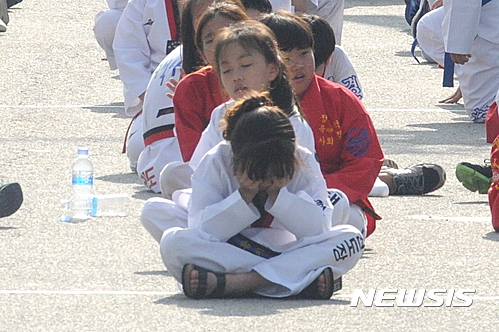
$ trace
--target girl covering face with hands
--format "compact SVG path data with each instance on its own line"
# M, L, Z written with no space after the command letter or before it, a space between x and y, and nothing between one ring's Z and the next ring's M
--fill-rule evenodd
M271 297L286 297L296 295L316 299L329 299L338 285L339 278L356 264L363 251L363 238L360 232L351 226L331 226L331 216L332 210L323 178L315 176L319 167L313 154L308 150L297 146L293 127L287 115L277 107L264 95L254 95L239 101L225 115L224 140L217 145L205 155L192 177L192 194L188 214L188 228L173 227L165 231L160 242L162 258L169 272L182 284L184 293L192 298L235 297L254 293ZM335 248L340 248L342 242L355 243L355 248L345 257L334 253Z

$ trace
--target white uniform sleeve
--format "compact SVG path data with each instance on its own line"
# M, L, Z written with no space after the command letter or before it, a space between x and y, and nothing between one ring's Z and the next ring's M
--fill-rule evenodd
M226 241L231 237L249 226L261 216L252 204L248 205L242 198L237 189L238 187L233 177L227 169L230 163L231 154L227 153L224 156L223 152L230 150L230 145L225 142L222 150L219 145L208 153L192 176L192 192L189 209L188 226L191 228L197 228L217 238L221 241Z
M151 52L144 26L142 13L144 12L145 3L144 0L131 0L125 8L117 27L113 45L114 52L120 75L120 78L124 85L125 107L126 113L132 115L141 109L142 103L138 98L146 89L152 73L149 66L150 62Z
M445 16L442 26L443 30L445 48L446 52L460 54L470 54L473 42L478 33L480 19L481 5L481 0L445 0L443 6L444 6Z
M324 78L344 86L351 90L361 101L364 95L362 87L356 71L353 66L347 54L341 46L336 45L332 56L332 60L328 63L324 74Z
M294 115L290 117L290 122L292 123L297 141L297 144L309 150L310 152L315 153L315 142L312 129L306 120L302 116L298 115Z
M204 155L220 142L224 140L223 137L223 132L220 126L220 121L223 119L225 111L232 106L234 102L230 101L216 107L213 111L211 115L210 121L208 125L202 133L201 137L197 145L189 162L190 167L194 170L197 168L200 162Z

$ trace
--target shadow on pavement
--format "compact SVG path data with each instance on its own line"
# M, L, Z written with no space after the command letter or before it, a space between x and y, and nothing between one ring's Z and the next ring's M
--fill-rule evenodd
M163 270L159 271L138 271L133 273L137 275L153 276L158 275L167 276L171 276L169 272L166 270Z
M139 184L139 180L136 173L121 173L119 174L113 174L96 177L96 179L108 182L116 183L131 184L135 184L133 183Z
M499 232L489 232L482 238L484 239L496 242L499 242Z
M348 0L346 1L345 2L345 9L355 7L379 7L384 6L405 5L401 0L397 1L393 0L389 1L383 0L385 1L380 1L352 0Z
M356 22L362 24L379 26L393 28L401 31L401 33L405 31L407 27L407 23L404 19L403 15L397 16L399 15L344 15L344 21ZM409 50L411 45L407 45Z
M18 227L6 226L0 226L0 230L7 230L18 229Z
M124 110L124 106L123 102L114 102L116 103L112 103L105 105L99 105L89 106L83 107L83 109L87 109L91 111L92 112L105 114L106 113L116 113L115 117L120 118L130 118L131 120L131 117L125 114Z
M333 298L327 301L295 299L276 299L260 297L231 299L217 299L195 300L190 299L181 293L163 298L154 302L155 304L172 305L176 305L183 308L199 310L199 314L224 317L244 317L265 316L279 314L286 310L290 310L308 307L313 307L337 305L350 305L350 301L337 299Z

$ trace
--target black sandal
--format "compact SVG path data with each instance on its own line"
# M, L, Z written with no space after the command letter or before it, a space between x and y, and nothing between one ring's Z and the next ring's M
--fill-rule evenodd
M225 274L221 273L217 273L192 264L187 264L183 266L182 275L182 283L184 294L188 297L194 299L222 298L224 297L224 295L226 280ZM192 292L189 285L190 279L190 273L194 270L198 271L198 275L199 283L196 291ZM217 284L214 290L210 294L206 294L208 288L207 281L207 277L208 273L212 273L216 276Z
M342 288L342 284L341 277L335 280L333 276L332 268L328 268L324 269L322 273L308 286L299 294L299 297L302 298L322 300L327 300L331 298L332 294L336 291L340 290ZM322 292L318 289L319 278L322 274L325 276L326 289Z

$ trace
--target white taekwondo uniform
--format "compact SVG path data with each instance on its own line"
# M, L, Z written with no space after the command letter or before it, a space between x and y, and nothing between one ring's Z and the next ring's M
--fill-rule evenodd
M499 0L493 0L482 6L482 0L445 0L443 4L445 15L442 25L445 49L447 53L468 54L472 56L465 65L455 65L455 72L459 82L462 93L466 111L471 119L475 122L484 122L487 111L499 89Z
M232 164L232 152L229 141L222 141L204 157L192 177L193 190L188 216L188 228L172 228L166 231L161 238L160 249L163 261L169 272L178 281L182 280L181 272L184 264L191 263L216 272L229 273L245 273L253 270L276 285L255 291L261 295L275 297L285 297L297 294L317 278L326 267L331 267L335 279L346 273L353 268L362 255L364 248L363 235L352 226L331 226L331 208L324 179L311 169L319 167L313 154L305 149L297 147L297 155L300 160L299 166L289 184L281 189L275 202L266 201L265 210L274 218L268 227L250 227L261 216L252 202L248 206L239 193L239 185L233 173ZM247 247L248 240L256 242L256 251L254 246ZM245 237L239 247L236 245L241 236ZM267 250L260 251L259 245L264 246Z

